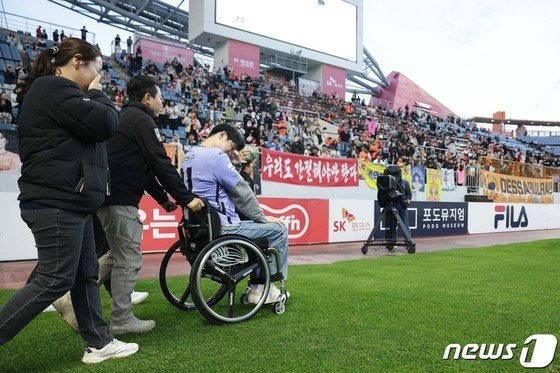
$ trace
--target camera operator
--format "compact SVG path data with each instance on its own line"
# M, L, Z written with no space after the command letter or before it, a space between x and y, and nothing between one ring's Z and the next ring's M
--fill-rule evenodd
M412 193L410 185L407 181L402 179L402 172L399 166L389 166L384 170L384 175L390 175L394 177L396 181L396 190L393 190L388 193L382 193L381 190L378 194L378 198L381 208L390 208L392 206L398 213L403 223L409 234L410 232L407 209L412 198ZM388 229L385 233L385 240L396 241L397 234L396 230L397 226L397 221L393 214L388 213L386 216L385 224Z

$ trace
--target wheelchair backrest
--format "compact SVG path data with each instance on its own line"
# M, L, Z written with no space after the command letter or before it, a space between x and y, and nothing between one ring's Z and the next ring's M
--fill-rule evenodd
M193 248L193 244L199 250L201 249L220 234L221 228L221 222L218 213L215 211L206 203L205 208L195 212L188 209L184 209L184 215L182 223L184 229L186 233L185 241Z

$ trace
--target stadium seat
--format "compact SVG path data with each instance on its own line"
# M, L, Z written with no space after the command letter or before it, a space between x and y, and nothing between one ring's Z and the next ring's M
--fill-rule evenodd
M163 128L161 131L161 133L163 133L167 138L168 139L170 140L173 136L173 132L172 130L167 128Z

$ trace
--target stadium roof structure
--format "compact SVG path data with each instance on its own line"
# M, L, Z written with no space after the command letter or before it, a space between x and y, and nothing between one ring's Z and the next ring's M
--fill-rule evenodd
M189 42L188 30L189 12L180 8L189 0L179 0L177 7L161 0L48 0L51 2L103 23L128 31L163 39L184 42L190 48L206 57L213 57L213 50ZM378 96L379 88L388 88L390 83L386 78L378 64L370 52L364 46L363 55L363 72L356 74L347 75L347 91ZM266 61L270 56L266 56L262 61Z
M486 123L491 124L495 123L511 125L538 126L560 126L560 121L539 121L535 120L515 119L499 119L488 117L480 117L476 116L468 119L469 121L473 121L477 123Z

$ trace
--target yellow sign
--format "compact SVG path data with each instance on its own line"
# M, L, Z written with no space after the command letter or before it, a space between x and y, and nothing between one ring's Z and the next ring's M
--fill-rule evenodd
M382 175L386 167L387 166L382 165L364 162L360 162L359 167L360 165L360 175L362 175L368 186L373 189L377 189L377 176ZM412 174L411 169L413 168L409 165L407 166L401 167L402 175L402 179L408 181L409 185L412 185Z
M408 182L411 187L412 187L412 169L411 165L406 165L408 166L401 167L402 173L402 179Z
M440 170L432 169L427 168L426 171L427 176L426 181L426 201L432 201L439 202L441 198L442 192L442 178Z
M553 194L553 180L549 179L543 179L520 177L494 173L489 171L481 170L481 177L483 193L495 202L524 203L554 203Z
M385 171L385 166L371 163L361 162L359 164L359 173L363 176L366 183L369 187L373 189L377 189L377 178L379 175L383 175L384 169Z

